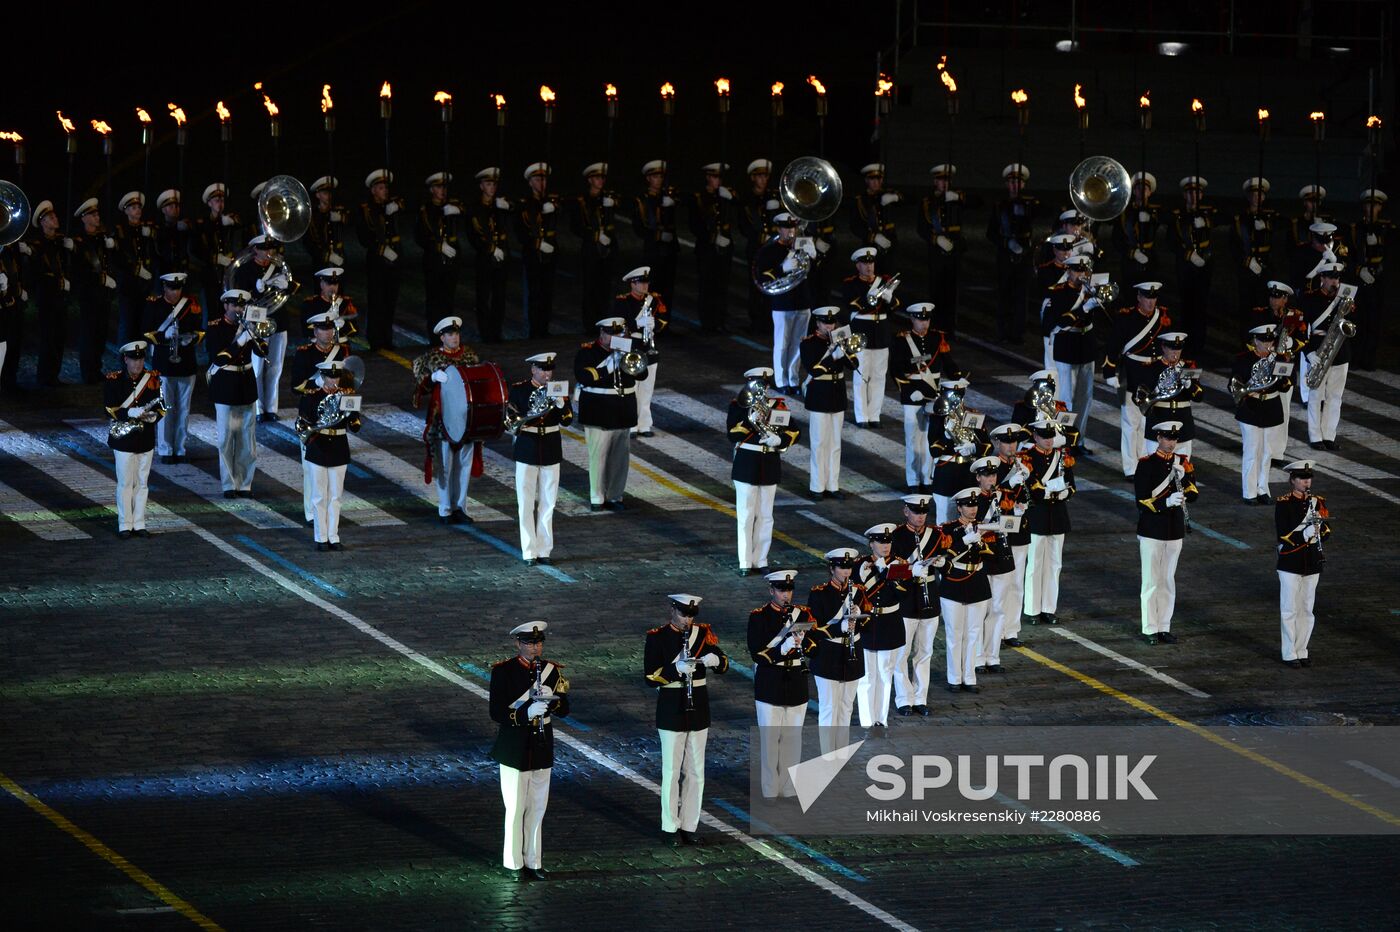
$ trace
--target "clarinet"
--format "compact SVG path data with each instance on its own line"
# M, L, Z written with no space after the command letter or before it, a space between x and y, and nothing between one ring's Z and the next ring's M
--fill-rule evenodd
M1322 533L1323 519L1320 515L1317 498L1309 492L1307 496L1307 510L1304 517L1304 524L1314 527L1317 533L1314 543L1316 547L1320 564L1325 561L1323 548Z
M856 640L854 636L854 625L851 612L853 591L853 583L848 583L846 595L843 601L841 618L845 629L845 645L847 652L847 659L852 661L855 657L855 650Z
M694 711L693 688L693 674L687 673L682 676L685 683L685 711ZM689 652L690 629L688 628L682 631L680 658L682 664L689 663L692 659Z
M537 657L532 661L532 668L534 675L534 682L531 693L532 702L543 690L543 671L544 665L541 658ZM532 720L535 735L544 734L544 714Z
M1174 492L1182 494L1182 502L1181 506L1183 518L1185 525L1185 533L1189 534L1194 532L1190 519L1189 512L1184 496L1183 484L1180 476L1177 471L1176 455L1174 453L1172 464L1170 468L1171 484Z

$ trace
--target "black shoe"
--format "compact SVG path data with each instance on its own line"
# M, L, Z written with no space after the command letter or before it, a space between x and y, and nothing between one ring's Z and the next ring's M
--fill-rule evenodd
M1054 613L1043 613L1039 616L1042 623L1050 625L1058 625L1058 621Z
M914 706L915 712L919 715L925 717L929 716L930 712L928 706L923 704Z
M813 491L809 490L807 493L807 497L814 502L820 502L827 497L826 493L819 491Z
M678 846L681 842L679 833L673 832L667 832L663 831L662 834L663 841L673 847Z
M993 664L986 667L986 672L993 674L1001 674L1005 672L1001 664Z
M254 498L252 490L240 490L236 492L237 497L241 498L250 499Z
M947 691L951 692L955 692L959 691L959 684L947 684Z
M331 551L339 552L343 550L344 548L343 544L338 541L329 543L329 547Z
M533 881L544 881L548 879L548 874L543 868L535 868L525 867L522 872L523 875Z
M1293 660L1283 660L1282 663L1286 666L1297 669L1297 668L1301 668L1302 664L1297 658Z
M980 686L973 684L962 684L959 688L962 692L980 693Z
M164 465L170 465L174 464L176 458L172 455L161 455L159 458L160 463Z
M696 832L681 830L678 833L683 844L690 846L702 846L704 843Z
M1040 615L1032 615L1022 614L1022 626L1029 625L1033 626L1039 623Z
M1172 633L1165 631L1157 633L1157 637L1158 643L1173 644L1177 643L1179 639Z
M626 510L624 503L621 500L605 503L604 507L609 510L617 512L621 512Z
M256 419L257 423L267 423L273 421L272 415L264 413L265 414L259 414Z
M1018 638L1013 637L1009 638L1003 639L1002 644L1003 647L1019 647L1023 645L1023 642Z
M119 539L124 540L129 540L132 536L132 531L128 530L123 530L118 532Z
M1323 444L1326 449L1330 451L1336 451L1341 449L1340 444L1335 440L1324 440Z
M1317 441L1315 442L1310 442L1309 445L1310 448L1316 451L1321 451L1326 449L1324 441Z
M1144 634L1145 642L1149 645L1154 645L1158 643L1158 639L1155 633Z
M314 518L308 518L305 522L305 526L309 528L314 527Z
M319 552L327 552L330 548L328 542L316 542L316 550Z
M1261 505L1268 505L1273 502L1269 494L1261 494L1256 498L1256 502Z
M136 537L144 539L149 539L151 536L150 532L146 529L142 528L143 529L136 529L132 532Z
M527 558L523 561L526 567L532 567L536 566L539 562L537 558Z
M898 706L896 710L898 715L907 717L914 713L914 707L910 706Z
M514 869L503 868L506 877L509 882L520 882L524 880L523 871Z
M590 503L589 507L591 512L596 513L602 511L604 508L604 504Z
M827 494L832 498L839 501L845 501L847 498L847 494L839 490L828 493Z
M654 431L649 430L647 431L639 432L638 436L645 438L653 438L655 435Z
M475 522L466 514L460 510L455 510L448 516L450 524L471 524Z
M1299 662L1302 667L1310 667L1312 664L1310 658L1299 658Z
M225 490L222 494L225 499L233 499L238 497L238 492L234 490Z
M742 578L752 575L753 569L749 568L740 567L735 570L737 575Z
M551 558L540 557L542 558L536 558L535 562L539 565L543 565L546 566L551 565Z
M984 665L980 665L975 667L974 672L979 675L984 675L987 671L987 667Z

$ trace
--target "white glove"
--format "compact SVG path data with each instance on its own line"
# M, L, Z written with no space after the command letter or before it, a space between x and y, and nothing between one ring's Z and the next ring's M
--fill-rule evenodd
M440 369L433 372L431 376L431 381L444 385L447 380L446 369Z
M397 201L390 200L384 206L384 212L386 216L392 216L400 209Z
M794 270L797 266L797 261L794 254L790 253L784 259L781 266L783 271L788 272Z
M527 717L531 719L539 718L545 715L548 711L548 703L540 701L535 701L530 703L527 709Z
M555 253L555 248L553 244L547 241L542 241L539 246L539 252L545 255L549 255Z
M1019 502L1013 506L1013 513L1017 516L1022 516L1027 512L1027 503Z
M678 675L684 677L693 676L696 666L695 661L676 661L675 666Z
M1173 492L1166 497L1165 503L1167 507L1180 507L1184 502L1184 494L1180 492Z
M710 653L702 655L699 659L703 666L709 669L716 669L720 664L720 656L717 654Z
M957 453L961 456L971 456L975 451L975 446L971 443L961 443L955 448Z
M661 199L661 206L665 208L675 207L675 201L670 195L664 195Z
M495 208L503 210L509 210L511 207L510 202L506 199L502 197L497 197L495 200Z
M939 234L936 238L936 243L944 252L951 253L954 249L954 245L953 241L943 234Z
M1024 247L1015 239L1010 239L1007 243L1007 247L1010 252L1015 255L1021 255L1024 251Z
M329 211L329 218L331 222L339 223L344 222L344 215L342 211L336 210Z
M1262 266L1255 257L1251 257L1246 265L1253 274L1258 275L1262 273Z
M1369 269L1363 268L1358 271L1358 276L1363 283L1369 285L1373 285L1375 282L1375 276L1371 273Z
M8 289L9 281L8 277L4 272L0 272L0 293L4 292Z
M554 398L553 403L556 408L561 409L565 406L567 400L564 396L559 396Z
M551 201L546 201L540 206L541 213L546 215L554 213L556 209L555 204Z
M805 237L798 240L798 248L805 253L811 258L817 258L817 252L814 240L810 238Z
M492 253L493 259L498 262L503 262L505 259L505 254L503 250L499 248L495 248Z
M1310 542L1317 538L1317 528L1310 524L1303 529L1303 539Z
M660 232L659 237L660 241L664 243L669 243L674 241L675 237L674 233L668 230L664 230Z
M280 273L270 278L270 284L277 289L285 289L289 287L289 277L285 274Z
M919 402L923 401L924 397L923 393L919 390L915 390L910 393L909 397L912 402Z
M1083 306L1085 310L1092 311L1102 307L1100 302L1096 297L1092 297L1085 301Z
M604 370L611 371L615 368L617 360L612 354L605 358L601 365Z
M730 245L731 241L728 237L721 234L716 234L714 244L717 248L721 249L726 248Z
M877 557L874 562L874 565L878 571L884 571L887 565L887 561L883 558Z
M732 200L733 196L732 192L725 186L720 186L716 192L719 197L725 200Z
M1173 464L1172 471L1179 479L1184 479L1186 470L1183 465L1179 462Z
M460 208L452 204L446 204L442 209L443 216L455 216L461 213Z
M247 344L252 337L250 332L246 329L241 331L236 341L237 346L243 346Z
M74 248L74 242L72 238L64 236L63 241L63 248L71 252Z
M1105 381L1105 384L1109 387L1115 389L1119 388L1119 381L1117 375L1109 376Z
M813 243L817 253L824 255L830 250L831 244L824 240L818 237L819 238L814 238Z
M221 217L221 225L227 227L236 225L236 223L232 217L224 213Z
M17 245L17 247L20 253L25 256L32 256L32 251L28 244L21 240Z
M836 359L844 358L846 354L844 347L838 343L832 353L832 357Z
M877 233L874 237L874 242L881 250L886 250L892 247L892 241L881 233Z
M1005 484L1010 488L1017 488L1023 483L1026 477L1020 470L1014 470L1006 477Z
M962 537L962 543L969 546L975 543L981 539L981 531L974 526L966 531Z
M115 249L115 242L114 238L110 236L106 236L103 241L104 243L104 247L108 249Z
M1318 366L1320 360L1316 352L1309 352L1306 356L1310 368Z
M929 573L929 567L923 562L912 563L911 574L914 578L924 579L928 577Z
M1199 215L1193 218L1193 226L1197 229L1201 229L1207 227L1207 222L1204 216L1199 216Z
M801 651L802 639L800 634L794 632L785 639L780 646L780 653L786 654Z
M179 333L177 324L172 323L164 330L163 335L167 341L173 342Z
M887 206L901 201L902 197L899 193L893 192L888 192L881 195L880 202L882 206Z
M603 246L611 245L611 238L606 233L600 232L597 239L598 243Z
M1141 265L1146 265L1150 261L1148 256L1141 248L1135 248L1131 254L1133 259Z
M127 416L133 420L138 419L146 413L146 409L143 407L134 406L128 408L126 411Z
M602 207L609 208L616 206L615 200L609 196L604 196L602 199Z
M1188 261L1195 266L1199 268L1206 266L1206 260L1196 250L1192 250L1188 255Z

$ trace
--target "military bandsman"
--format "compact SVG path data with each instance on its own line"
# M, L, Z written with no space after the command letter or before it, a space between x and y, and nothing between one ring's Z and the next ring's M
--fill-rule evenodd
M516 234L521 247L524 270L524 300L528 335L532 340L549 336L549 323L552 315L557 266L557 233L559 217L559 198L547 189L552 168L545 162L535 162L526 167L524 175L529 191L514 207Z
M157 197L157 206L162 218L156 229L156 247L157 259L156 270L158 276L174 272L189 273L190 267L191 224L182 217L182 198L179 190L167 189Z
M632 218L633 231L642 243L643 262L652 268L652 279L657 291L665 295L673 295L679 247L676 216L677 204L675 189L666 184L667 163L660 159L647 161L641 168L646 191L634 199Z
M118 341L124 343L142 331L142 318L147 297L151 294L155 277L156 259L155 235L153 227L142 218L146 196L139 191L131 191L120 197L119 206L124 218L116 224L114 231L118 254L117 268L118 294Z
M1131 200L1126 210L1117 217L1112 236L1120 259L1120 274L1127 280L1154 278L1157 270L1157 234L1160 223L1160 208L1150 200L1157 190L1157 182L1153 173L1140 171L1132 175L1133 190Z
M320 375L317 389L301 397L296 431L303 440L304 482L310 485L315 543L318 551L343 550L338 530L345 475L351 457L347 431L359 432L362 419L358 410L341 409L339 399L354 395L353 378L340 359L318 363Z
M583 176L587 190L573 201L570 222L572 231L580 240L581 332L588 333L596 320L605 314L611 299L618 250L615 215L618 201L616 195L606 187L608 167L606 162L595 162L584 168Z
M799 381L800 345L807 333L811 317L812 299L810 283L804 276L793 280L801 261L801 252L806 249L796 241L797 221L790 213L781 212L772 217L778 235L759 247L753 265L755 276L765 283L775 283L786 279L791 287L769 296L773 328L773 365L778 391L785 394L797 392Z
M292 355L291 384L293 392L300 395L314 390L318 363L331 359L343 360L352 355L348 342L339 340L337 332L338 322L326 312L311 317L306 324L311 340L297 346Z
M1043 333L1051 338L1051 354L1056 370L1057 400L1064 403L1074 415L1073 425L1082 441L1086 435L1093 398L1093 383L1095 363L1099 357L1097 338L1094 334L1095 318L1103 306L1089 284L1094 270L1091 257L1079 253L1066 259L1067 277L1064 283L1052 287L1047 294L1041 316Z
M917 575L913 569L904 591L901 612L906 643L897 650L893 680L896 711L902 716L929 714L927 699L930 681L931 658L941 616L941 606L937 577L927 570L939 544L940 534L937 526L928 524L929 495L913 494L903 497L903 522L891 534L891 553L902 557L909 565L923 564L923 571Z
M414 240L420 248L425 299L425 320L429 325L454 310L456 290L463 260L460 241L464 218L462 204L448 196L448 186L452 180L451 172L437 171L426 177L427 198L419 208L414 230Z
M845 494L839 489L841 449L841 433L846 403L846 381L858 362L847 353L845 342L832 339L841 310L836 305L815 309L811 315L816 324L815 332L802 340L800 348L802 363L808 374L804 399L809 421L810 443L809 489L813 499L830 498L845 500Z
M974 485L951 496L957 516L939 527L940 542L935 552L934 563L941 568L942 577L939 588L946 643L946 675L948 691L981 692L977 681L977 670L983 628L986 624L991 603L991 592L986 563L992 555L989 534L982 529L979 518L982 508L981 490Z
M1303 398L1307 405L1309 445L1313 449L1339 450L1340 446L1336 438L1351 356L1352 345L1366 339L1377 340L1378 334L1364 334L1359 341L1355 335L1341 341L1329 363L1322 360L1320 353L1333 327L1345 326L1338 318L1350 313L1349 301L1339 296L1340 278L1345 265L1339 262L1324 263L1318 273L1318 287L1304 295L1300 303L1308 324L1308 338L1306 346L1301 354ZM1316 387L1311 386L1311 373L1316 367L1324 370Z
M201 197L209 212L195 221L191 239L191 249L202 292L202 302L206 310L220 305L224 287L224 276L240 251L241 235L240 223L237 217L225 211L227 199L227 187L216 181L205 188Z
M335 199L335 192L339 185L338 178L328 175L317 178L308 189L313 201L310 223L302 241L313 264L318 268L328 266L343 267L345 259L344 229L350 212Z
M854 548L838 548L824 554L831 573L829 579L811 588L807 602L816 625L807 633L804 649L809 657L809 666L817 688L820 751L825 754L846 746L859 683L864 675L864 652L860 643L870 618L870 606L862 587L851 578L859 557Z
M476 294L475 303L478 331L483 342L489 343L500 342L503 338L507 276L506 272L509 220L512 207L509 201L497 194L501 173L498 167L488 167L476 173L480 193L471 206L467 234L474 250Z
M1120 412L1120 457L1124 476L1132 478L1143 451L1144 414L1134 401L1140 390L1151 392L1156 386L1149 379L1156 353L1157 338L1172 324L1167 309L1158 299L1161 282L1143 281L1134 286L1133 304L1119 309L1113 318L1113 334L1105 367L1108 386L1118 389Z
M1014 163L1003 168L1002 176L1008 195L994 206L986 232L987 238L996 249L996 276L998 284L998 336L1003 343L1020 344L1028 311L1027 293L1033 264L1033 221L1037 200L1022 193L1029 179L1029 170L1024 164Z
M897 525L883 522L867 529L865 535L872 552L858 562L852 578L864 589L871 616L862 636L865 672L858 684L857 701L860 724L865 728L886 727L894 676L906 637L902 614L905 597L915 580L912 575L913 569L900 557L892 554L892 538Z
M781 200L769 190L772 165L771 160L759 158L751 161L747 167L750 189L742 199L738 215L738 223L745 236L745 265L753 269L759 249L777 233L771 219L782 210ZM748 314L750 331L755 334L765 333L768 323L769 299L750 278L748 285Z
M885 189L885 165L881 163L871 163L862 167L860 173L864 181L864 190L851 200L849 213L850 227L859 245L876 247L883 273L889 270L883 267L891 258L897 240L896 226L891 215L891 207L904 199L901 193Z
M1289 476L1289 491L1275 500L1275 524L1278 541L1277 571L1280 583L1281 657L1283 663L1294 668L1311 666L1309 644L1314 625L1314 607L1316 590L1324 562L1324 541L1331 537L1330 514L1324 497L1311 491L1315 462L1306 460L1288 464L1285 468Z
M754 695L760 743L760 784L762 795L768 799L796 796L789 769L800 762L802 729L810 699L809 675L805 655L806 645L805 632L816 624L807 606L793 604L796 570L780 570L765 575L768 585L768 603L749 613L747 632L748 649L754 664Z
M251 298L248 292L231 288L220 295L223 315L210 321L205 337L205 344L211 363L207 373L209 398L215 404L221 486L225 498L252 497L251 487L256 465L257 447L255 409L257 398L257 387L252 368L252 356L265 354L268 349L267 340L256 338L243 321L244 310Z
M508 414L519 419L512 450L515 467L515 477L522 556L527 565L550 564L554 541L553 520L558 495L562 446L560 428L573 422L573 410L566 393L549 395L550 384L555 368L556 354L548 352L529 356L530 377L511 386L508 395Z
M1246 180L1242 187L1245 198L1245 208L1234 216L1231 240L1236 270L1236 285L1240 315L1247 315L1250 310L1265 303L1266 285L1272 273L1272 250L1274 246L1276 213L1272 208L1265 207L1265 199L1270 189L1270 182L1265 178L1255 176Z
M968 379L944 377L941 381L939 394L933 403L934 426L930 429L930 451L934 459L932 489L935 505L935 520L941 525L957 515L949 513L953 495L971 483L970 464L991 452L991 445L985 430L980 426L983 415L965 408L964 401L969 384Z
M637 422L636 375L629 370L622 350L613 341L623 339L626 323L620 316L596 321L597 340L581 344L574 361L574 373L579 393L578 421L584 426L588 453L591 510L622 511L630 463L630 432Z
M63 350L66 338L67 298L72 284L69 275L71 238L62 235L59 218L51 201L43 200L33 208L33 223L38 232L28 240L27 246L31 252L25 265L27 290L33 299L40 330L40 345L36 369L37 380L42 387L55 387L61 385L60 375Z
M476 352L461 340L461 317L449 316L437 322L432 329L440 344L416 358L413 363L413 373L417 383L414 396L414 408L427 403L424 440L427 447L425 462L425 481L435 483L438 499L438 521L444 524L474 523L467 513L470 478L481 473L474 461L481 456L479 441L469 441L466 436L465 395L463 390L451 391L448 384L467 382L467 374L464 369L479 362ZM454 429L460 430L459 436L453 436Z
M124 368L107 374L104 385L103 402L110 420L108 445L114 452L116 479L116 504L118 519L118 536L125 540L134 535L143 538L151 536L146 528L146 506L148 494L148 479L155 442L156 427L163 414L160 373L145 366L147 342L139 340L122 345L120 352Z
M950 355L949 336L945 331L932 328L930 323L935 309L933 303L921 302L904 307L903 314L910 319L910 327L895 334L890 347L890 369L898 386L903 414L905 453L905 485L910 493L930 491L935 463L929 442L930 420L929 407L937 396L943 371L956 372L957 368Z
M117 287L115 276L115 240L104 227L96 198L89 198L74 212L83 229L74 236L73 260L71 266L81 321L79 337L79 362L83 383L91 385L101 383L103 376L101 360L108 336L111 299Z
M1369 188L1361 192L1362 218L1350 226L1351 251L1350 258L1361 286L1356 297L1356 324L1365 333L1379 337L1384 328L1384 310L1387 306L1387 275L1385 266L1386 248L1395 238L1395 223L1391 220L1380 216L1388 197L1385 192L1375 188ZM1360 341L1353 349L1351 365L1360 370L1374 370L1379 338Z
M1001 647L1019 647L1022 643L1019 638L1023 616L1027 555L1030 548L1031 538L1027 517L1029 468L1019 454L1021 445L1030 440L1030 432L1019 423L1001 424L990 432L994 454L998 460L996 485L1000 492L999 508L1001 512L1020 519L1020 528L1006 533L1005 543L1010 548L1014 569L1003 577L1005 611L1001 623Z
M733 251L732 228L735 208L733 194L723 183L723 174L729 167L726 163L714 162L703 165L704 187L692 195L690 206L690 229L696 244L698 310L702 331L707 332L726 332L728 288Z
M1235 417L1240 427L1243 445L1241 467L1243 500L1248 504L1266 504L1270 501L1268 485L1270 464L1267 440L1268 429L1278 427L1283 421L1281 394L1291 384L1291 377L1277 373L1276 368L1282 362L1291 370L1287 357L1276 352L1276 328L1271 325L1262 325L1251 330L1252 346L1234 358L1230 387L1236 402Z
M1150 428L1156 437L1155 450L1141 459L1134 478L1138 521L1137 530L1141 564L1141 631L1148 643L1175 643L1178 638L1170 631L1176 600L1176 571L1186 533L1190 530L1186 506L1196 501L1199 493L1195 483L1193 465L1188 456L1178 452L1177 444L1183 423L1171 420L1158 422Z
M250 305L266 309L267 319L273 326L268 341L268 351L265 357L258 356L253 359L254 372L258 386L258 421L271 422L279 419L279 385L285 358L290 327L287 303L297 287L281 257L282 244L264 233L249 239L252 257L235 272L232 286L253 295Z
M1196 355L1204 349L1209 323L1209 300L1214 266L1211 235L1215 222L1215 206L1204 203L1207 179L1196 175L1190 175L1179 180L1185 205L1173 211L1173 235L1176 252L1177 291L1181 304L1181 324L1187 335L1187 349Z
M632 434L650 438L654 435L651 405L656 383L659 360L658 337L670 325L670 311L661 294L652 290L650 283L650 267L642 266L628 272L622 279L628 290L614 297L611 308L612 315L623 319L632 339L642 347L638 351L645 356L647 367L645 375L637 379L636 390L638 417Z
M369 198L360 204L356 217L357 236L366 253L367 312L369 316L367 336L371 350L394 347L393 332L402 273L400 259L401 238L398 215L403 209L402 199L389 194L394 175L387 169L378 169L366 175L365 184Z
M157 438L157 452L164 464L182 463L186 454L187 426L197 366L195 349L205 336L201 326L202 311L198 302L184 293L188 275L182 272L171 272L160 276L162 295L149 297L143 317L146 341L154 348L154 361L160 377L165 413Z
M1175 439L1175 450L1184 457L1191 456L1195 430L1193 405L1203 399L1205 393L1199 381L1200 370L1193 361L1182 357L1188 341L1187 334L1177 331L1158 334L1156 358L1147 371L1141 404L1147 408L1144 414L1145 429L1144 454L1155 452L1158 425L1165 421L1179 422Z
M351 297L343 293L342 282L344 269L334 266L328 266L317 271L314 275L317 286L317 293L304 299L301 306L301 322L305 326L318 316L324 315L336 324L336 339L346 345L357 330L351 322L359 317L358 308Z
M842 296L852 333L862 336L864 344L858 353L858 375L853 381L855 419L858 427L876 429L880 423L889 363L893 315L903 306L895 294L899 281L897 276L875 274L877 251L874 247L862 247L851 254L857 273L843 281Z
M729 404L726 421L728 436L735 446L731 476L735 488L738 572L741 577L767 569L773 531L773 503L781 477L781 456L798 438L799 432L786 423L787 408L782 398L771 399L767 393L773 370L755 366L744 373L745 385ZM774 417L775 412L783 412L782 416Z
M921 200L917 231L927 247L929 291L937 317L937 328L951 337L956 333L959 269L966 246L963 236L961 221L964 195L951 187L957 169L955 165L944 163L932 167L932 191Z
M1053 423L1042 419L1031 424L1033 446L1021 454L1021 460L1028 474L1026 522L1030 535L1026 564L1022 623L1027 624L1056 624L1065 536L1070 530L1070 519L1067 501L1075 493L1074 456L1056 442L1060 435Z
M1000 662L1000 650L1010 631L1019 632L1024 583L1015 579L1018 568L1008 530L1003 529L1003 521L1019 530L1023 519L1014 512L1025 484L1011 488L1000 485L1001 459L994 454L973 462L971 471L981 495L976 523L987 532L983 571L989 583L990 599L977 648L976 675L1004 672Z

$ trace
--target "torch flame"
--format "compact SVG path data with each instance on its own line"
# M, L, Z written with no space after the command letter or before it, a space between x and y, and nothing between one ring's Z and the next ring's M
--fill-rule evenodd
M823 83L814 75L809 75L806 80L807 83L813 87L818 95L824 96L826 93L826 89Z
M1074 105L1077 110L1082 110L1086 107L1087 103L1086 99L1081 95L1082 85L1076 82L1074 89Z
M254 83L253 89L260 92L263 88L263 82L259 81Z
M63 129L66 134L71 134L75 129L73 122L62 114L61 110L56 111L59 121Z
M10 141L16 143L22 142L23 136L16 132L0 132L0 141Z
M227 123L232 115L221 100L216 103L216 111L221 123Z
M937 70L941 72L945 71L947 66L947 54L940 55L940 60L937 65Z
M452 99L452 95L444 91L439 91L434 94L433 101L445 106L451 103Z
M1149 98L1150 89L1142 94L1139 99L1139 106L1143 109L1150 109L1151 106L1151 102Z
M1023 89L1017 89L1011 93L1011 99L1017 106L1022 106L1028 102L1028 93Z
M661 86L660 91L661 98L667 99L674 98L676 92L674 86L668 81Z
M172 102L167 105L171 116L175 119L177 125L184 125L186 122L186 116L182 108Z
M1198 114L1204 111L1204 105L1199 99L1193 98L1191 104L1191 109L1194 114Z
M1368 116L1366 124L1367 128L1379 128L1382 124L1382 119L1377 115Z
M875 92L875 96L880 97L888 95L893 86L893 82L885 74L881 73L877 79L877 84Z
M714 82L719 96L727 96L730 92L730 82L728 78L720 77Z
M105 136L112 131L110 126L104 121L94 120L90 120L92 128L100 134Z
M1269 119L1270 115L1269 110L1260 107L1257 112L1257 117L1260 122Z
M506 99L504 95L498 93L491 95L494 99L495 106L499 110L506 108Z
M556 99L556 94L548 85L541 85L539 91L540 99L547 105L552 104Z
M139 106L135 108L138 119L142 124L148 124L152 121L148 112Z
M616 86L608 82L605 87L605 97L611 98L615 98L619 95Z
M771 87L771 96L776 97L781 97L785 86L783 82L775 82Z
M1314 111L1309 114L1309 119L1316 123L1325 119L1325 114L1321 111Z
M268 95L264 94L264 105L270 117L277 117L279 114L279 107L272 101Z
M939 68L941 81L950 93L957 93L957 83L950 73L941 62Z
M325 84L322 89L321 108L323 113L328 112L333 108L334 104L330 93L331 85Z
M379 97L389 99L392 97L392 91L390 82L386 80L383 83L379 93Z

